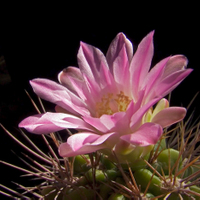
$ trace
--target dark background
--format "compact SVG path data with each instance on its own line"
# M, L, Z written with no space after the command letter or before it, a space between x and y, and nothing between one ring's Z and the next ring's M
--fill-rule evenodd
M73 8L66 6L55 11L54 7L49 8L45 6L40 9L31 5L15 9L15 5L9 8L3 15L1 19L0 42L0 56L4 56L7 70L3 70L3 74L8 73L12 79L0 85L0 123L4 124L14 135L18 136L17 125L23 118L36 113L24 91L25 89L35 98L28 81L36 77L48 78L57 81L57 74L64 68L68 66L77 66L77 62L76 57L80 41L94 45L106 53L108 46L118 32L124 32L129 39L133 42L135 49L142 38L152 30L155 30L154 40L155 52L152 65L156 64L160 60L170 55L183 54L188 57L189 61L188 67L195 69L172 94L171 105L182 106L187 106L192 98L200 90L200 65L199 61L200 55L199 16L195 5L190 5L191 7L182 3L180 6L169 5L165 11L163 9L165 6L156 7L152 10L146 5L144 10L144 5L137 6L125 5L118 5L118 8L103 6L98 13L94 8L81 9ZM20 165L20 161L9 151L11 149L17 152L22 150L0 129L0 159L2 159ZM20 173L7 167L0 165L1 173L0 181L10 186L10 180L16 181ZM194 121L200 115L200 97L198 96L189 111L189 115L195 108ZM46 103L48 109L53 109L53 105Z

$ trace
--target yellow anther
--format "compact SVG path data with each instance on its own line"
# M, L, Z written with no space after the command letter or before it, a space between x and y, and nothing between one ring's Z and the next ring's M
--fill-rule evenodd
M115 95L113 93L109 93L105 95L101 98L101 101L96 103L96 112L98 118L104 114L111 115L117 112L121 112L126 111L127 108L130 102L131 101L129 97L125 95L124 94L121 90L120 93Z

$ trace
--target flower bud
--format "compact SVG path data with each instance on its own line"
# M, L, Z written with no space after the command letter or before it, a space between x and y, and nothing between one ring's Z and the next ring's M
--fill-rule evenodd
M158 195L161 194L160 185L161 187L161 180L155 175L153 175L153 173L147 169L139 169L141 170L137 170L134 174L134 177L139 187L140 185L143 191L144 191L149 183L150 181L149 189L148 191L154 195Z
M75 174L82 173L88 170L89 168L89 166L87 164L87 159L86 161L87 157L89 159L88 155L84 155L84 157L80 155L79 155L75 157L74 162L74 172Z
M103 168L108 169L112 169L116 168L116 164L115 166L114 163L107 157L109 156L103 155L102 155L100 159L101 163L103 167Z
M95 173L95 178L94 176L95 180L95 181L99 182L104 182L106 179L106 177L102 170L97 170L96 168ZM90 182L93 182L94 181L93 178L93 170L91 169L87 171L85 175L87 180Z
M116 193L113 193L109 198L108 200L125 200L125 199L124 195Z
M169 169L170 171L173 167L173 169L172 173L174 173L176 169L176 166L174 166L177 161L179 162L177 164L178 170L181 166L182 161L182 157L181 155L179 159L179 151L169 148L171 149L166 149L164 150L158 155L157 160L157 171L161 172L163 170L166 175L169 174Z

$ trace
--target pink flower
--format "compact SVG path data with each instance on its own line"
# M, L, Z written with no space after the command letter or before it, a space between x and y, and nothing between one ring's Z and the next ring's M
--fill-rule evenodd
M143 147L155 144L159 139L162 134L162 128L170 125L183 119L186 112L185 108L177 107L159 107L158 112L151 115L150 120L145 119L145 117L154 104L173 90L185 77L189 75L192 69L186 69L187 63L187 58L182 55L171 56L164 59L150 70L151 63L153 55L153 36L154 32L150 32L140 43L134 55L132 44L123 33L119 33L109 46L106 56L98 49L81 41L78 53L78 62L79 68L73 67L69 67L60 72L58 77L60 84L47 79L35 79L30 82L36 94L42 98L56 104L56 113L49 112L26 118L18 126L23 127L32 133L43 134L57 131L68 128L78 129L78 133L73 135L68 138L67 142L60 145L59 150L60 156L67 157L93 152L102 149L106 150L112 149L123 153L138 146Z

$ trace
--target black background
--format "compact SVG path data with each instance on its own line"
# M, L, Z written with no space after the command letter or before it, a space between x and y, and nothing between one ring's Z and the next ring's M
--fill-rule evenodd
M5 85L1 85L0 90L1 105L0 122L16 135L20 134L15 129L17 125L23 118L36 113L24 91L25 88L33 97L32 91L28 81L36 77L48 78L57 81L57 74L64 68L68 66L77 66L77 62L76 57L80 41L94 45L106 53L108 46L118 32L124 32L129 39L133 42L135 49L142 38L152 30L155 30L154 40L155 50L152 66L162 59L170 55L183 54L188 57L189 63L188 67L194 69L191 75L185 79L181 85L172 92L171 106L187 106L192 98L200 90L200 65L199 61L200 55L199 15L195 5L181 4L160 5L156 5L152 8L148 5L133 5L124 3L116 7L105 5L98 6L89 4L87 9L67 6L62 5L58 8L54 8L54 5L41 7L38 5L17 5L8 6L1 19L0 42L0 54L4 56L9 73L11 77L11 83ZM18 152L22 150L0 129L0 151L1 159L12 162L20 165L15 155L10 152L10 149ZM18 171L14 171L7 167L0 165L1 171L1 182L10 186L10 180L16 180L19 175ZM194 120L198 117L200 112L199 95L194 102L189 114L195 109ZM53 105L46 103L48 109L53 109Z

